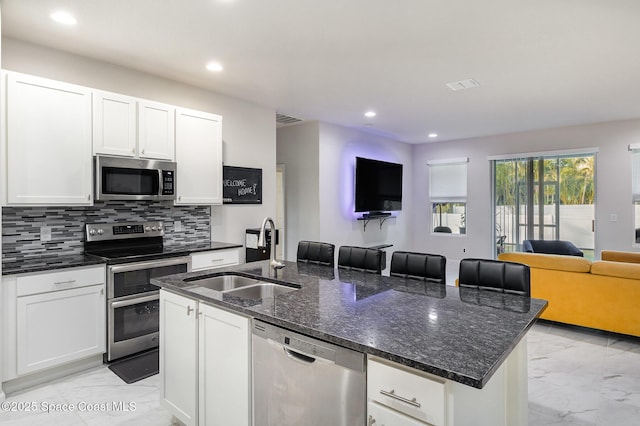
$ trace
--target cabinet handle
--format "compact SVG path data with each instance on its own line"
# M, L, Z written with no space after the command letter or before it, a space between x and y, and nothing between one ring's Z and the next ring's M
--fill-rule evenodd
M132 149L132 154L135 154L135 148Z
M375 418L371 415L369 415L368 418L368 426L371 426L375 424L376 422Z
M141 152L142 155L146 154L145 153L145 149L142 149Z
M416 398L409 399L395 394L395 390L393 389L390 391L380 390L380 394L387 396L400 401L414 406L420 409L421 405L421 404L417 402Z
M224 258L221 258L217 259L212 259L212 263L214 263L224 261Z
M104 295L104 289L101 289L100 291L100 295Z
M89 202L91 199L91 194L89 194L87 199L88 199Z
M194 309L189 305L187 307L187 316L191 315L190 314Z
M76 280L70 280L66 281L62 281L54 282L54 286L55 285L72 284L76 282Z

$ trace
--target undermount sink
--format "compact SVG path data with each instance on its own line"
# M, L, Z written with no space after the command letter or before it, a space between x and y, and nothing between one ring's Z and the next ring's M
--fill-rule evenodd
M235 297L249 299L257 299L272 298L282 294L297 290L297 288L266 282L261 282L258 284L252 285L228 291L224 293Z
M219 276L209 277L200 279L186 280L192 282L193 282L195 287L205 288L216 291L226 291L236 289L242 287L258 284L262 282L256 279L246 277L238 275L221 275Z
M296 290L299 288L264 281L239 275L231 274L225 275L188 278L184 280L193 284L188 290L217 299L221 299L223 294L227 294L234 297L248 299L257 299L270 298Z

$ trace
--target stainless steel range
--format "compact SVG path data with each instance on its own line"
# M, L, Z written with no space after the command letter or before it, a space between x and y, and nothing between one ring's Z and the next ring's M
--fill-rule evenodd
M150 283L151 278L190 271L191 267L190 257L185 252L165 251L163 245L164 227L161 221L102 224L86 224L85 253L104 258L107 262L107 352L105 360L109 361L159 346L159 287Z

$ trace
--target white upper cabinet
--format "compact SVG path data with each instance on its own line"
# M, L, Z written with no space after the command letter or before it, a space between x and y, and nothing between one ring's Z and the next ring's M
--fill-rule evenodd
M103 154L135 157L137 153L136 141L137 133L136 113L137 99L129 96L100 91L95 91L93 97L93 144L94 154Z
M179 108L176 111L176 161L178 165L176 195L176 204L192 205L203 204L222 204L222 138L221 134L222 122L222 117L217 115Z
M175 156L175 108L170 105L143 100L138 100L138 149L139 157L155 159L174 160Z
M7 203L11 205L30 205L35 204L58 205L92 205L91 109L92 89L37 77L14 73L6 73L6 103Z
M152 159L175 160L175 110L173 106L119 94L100 91L96 91L94 95L93 108L93 148L94 154L102 154Z

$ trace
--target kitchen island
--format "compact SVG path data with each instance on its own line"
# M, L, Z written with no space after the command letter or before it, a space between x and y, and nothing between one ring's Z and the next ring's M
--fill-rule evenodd
M171 292L201 303L249 318L255 318L274 325L366 354L368 360L377 361L439 381L446 387L445 418L441 424L463 424L461 413L462 407L484 409L481 394L497 394L502 401L497 411L507 411L496 416L506 419L501 424L515 424L508 419L517 419L518 424L526 423L526 333L546 306L545 301L520 296L448 286L304 264L286 262L286 267L273 274L267 260L224 269L173 275L156 279L154 283ZM238 298L224 292L214 291L198 286L198 278L231 273L297 287L295 291L263 299ZM471 392L468 402L463 395L453 400L453 395L467 393L475 389L491 388L490 392ZM475 414L468 413L475 424L481 424ZM495 395L487 401L495 402ZM486 424L500 424L492 420Z

